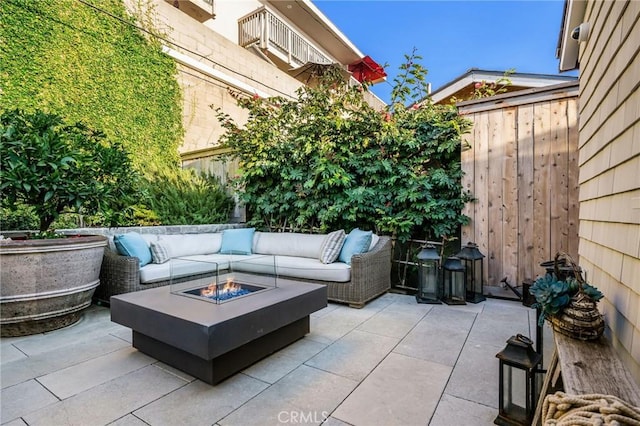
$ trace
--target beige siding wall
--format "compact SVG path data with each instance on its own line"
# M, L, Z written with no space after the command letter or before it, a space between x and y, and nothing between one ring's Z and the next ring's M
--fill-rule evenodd
M577 83L561 88L518 93L459 104L459 111L473 122L473 130L465 137L471 148L462 151L463 186L472 192L477 201L466 206L464 213L471 218L470 223L462 228L462 245L472 240L486 256L485 279L485 293L495 296L516 297L510 291L502 289L498 284L505 276L511 285L521 285L525 279L533 279L544 273L541 262L553 259L556 251L564 251L577 258L578 246L578 167Z
M580 194L580 210L579 245L580 263L590 281L604 292L605 298L600 304L617 350L640 383L640 89L640 1L589 1L583 21L591 23L590 38L580 46L580 132L579 136Z

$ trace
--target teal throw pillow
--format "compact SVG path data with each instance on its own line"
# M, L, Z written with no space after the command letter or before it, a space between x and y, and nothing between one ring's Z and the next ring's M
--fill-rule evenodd
M114 236L114 242L118 252L122 255L139 258L140 266L144 266L152 261L151 251L146 241L142 237L141 235L135 232L129 232L131 233L122 234Z
M347 264L351 265L351 258L353 255L367 252L371 243L373 232L371 231L363 231L355 228L347 235L339 256L338 260Z
M241 228L239 229L228 229L223 231L220 253L223 254L234 254L247 255L252 254L253 239L255 231L255 228Z

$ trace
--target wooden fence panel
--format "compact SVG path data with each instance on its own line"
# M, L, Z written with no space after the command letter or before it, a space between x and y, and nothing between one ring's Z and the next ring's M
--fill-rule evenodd
M538 264L552 258L558 250L563 250L577 258L578 234L578 146L577 84L564 86L561 90L548 90L530 91L523 95L514 92L509 96L503 95L500 100L472 101L458 105L460 113L472 120L474 127L466 139L472 148L462 153L462 169L466 173L463 183L464 187L471 190L476 201L465 209L471 219L469 224L462 228L462 245L473 240L486 256L485 273L485 294L501 297L516 297L509 290L501 289L500 282L504 277L512 285L520 287L525 279L534 279L545 271Z
M566 100L560 100L550 105L551 117L551 133L550 180L550 247L552 252L561 251L568 252L568 234L569 230L568 221L568 149L567 106Z
M533 105L524 105L518 108L517 130L518 172L517 182L519 194L517 207L518 213L518 253L517 268L518 272L516 283L521 283L526 279L532 279L535 273L535 269L532 261L534 244L533 239L534 232L533 227L534 197L533 191L534 173L533 163L534 153L533 114Z
M543 261L549 259L551 255L550 236L550 166L551 144L550 140L551 134L550 124L551 120L550 109L550 105L547 101L543 103L534 105L534 210L533 214L534 226L534 258Z
M488 230L488 252L486 252L488 264L488 282L499 282L501 278L503 240L503 209L502 188L503 172L502 168L505 144L495 142L499 140L502 141L502 110L493 110L488 113L489 127L490 134L488 152L489 157L488 166L488 187L486 188L488 211L487 220Z
M518 207L519 201L517 171L518 164L516 124L517 108L513 107L503 109L502 114L503 125L502 130L502 138L504 148L502 170L503 174L502 179L503 219L502 226L503 224L502 265L502 269L498 281L504 277L512 277L512 281L517 276L518 258Z
M488 234L488 203L489 197L487 184L488 180L489 159L488 157L489 135L489 117L487 113L477 114L478 121L477 122L478 129L477 138L475 142L475 178L473 191L476 201L474 204L474 212L475 220L472 222L473 226L473 231L468 234L476 236L474 241L478 244L480 252L487 254L489 249L488 245L489 241ZM488 268L484 269L484 279L487 280Z

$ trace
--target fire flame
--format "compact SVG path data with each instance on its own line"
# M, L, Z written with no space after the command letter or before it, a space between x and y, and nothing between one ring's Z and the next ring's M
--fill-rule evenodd
M239 284L234 282L234 277L229 277L224 285L218 286L215 282L209 285L208 287L201 289L200 296L210 297L216 295L216 290L219 297L231 293L235 293L239 292L243 287Z

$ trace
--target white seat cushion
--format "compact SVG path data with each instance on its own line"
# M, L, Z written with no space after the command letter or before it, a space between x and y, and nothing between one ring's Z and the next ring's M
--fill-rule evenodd
M167 247L171 258L194 255L209 254L218 253L221 247L222 237L222 233L203 233L201 234L186 234L164 235L159 235L158 241Z
M346 282L350 281L350 277L351 270L350 266L341 262L336 262L329 264L324 264L318 259L313 259L300 257L282 256L275 256L275 260L277 275L283 277L299 278L323 281ZM274 259L270 256L261 256L245 262L235 262L231 267L237 271L266 274L273 270L273 265Z
M171 278L178 278L191 275L225 270L229 268L229 264L230 256L226 255L215 254L211 255L196 255L178 259L174 259L162 264L148 264L140 269L140 283L150 283L168 280Z
M267 255L276 255L302 257L316 259L320 257L322 245L326 238L326 234L313 234L291 233L287 232L279 233L272 233L256 232L254 236L253 253Z

